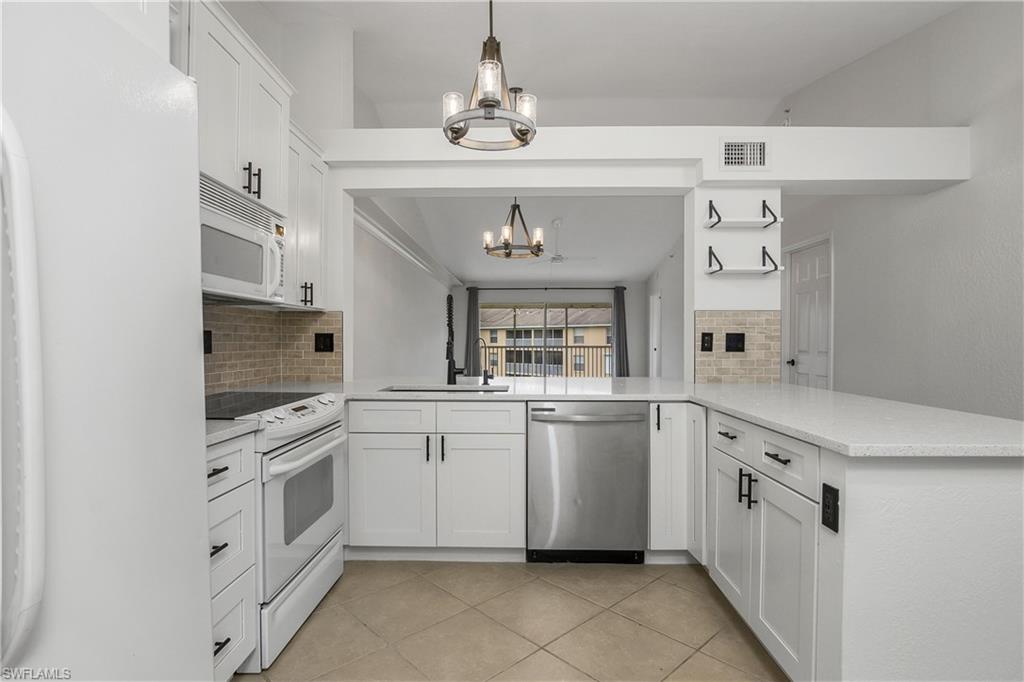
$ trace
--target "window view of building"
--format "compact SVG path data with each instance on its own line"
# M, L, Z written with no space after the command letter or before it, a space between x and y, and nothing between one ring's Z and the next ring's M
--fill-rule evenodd
M513 305L484 304L480 306L480 336L488 341L489 346L486 352L481 348L482 366L488 367L495 376L541 376L608 377L613 375L613 340L611 332L612 310L610 304L541 304Z

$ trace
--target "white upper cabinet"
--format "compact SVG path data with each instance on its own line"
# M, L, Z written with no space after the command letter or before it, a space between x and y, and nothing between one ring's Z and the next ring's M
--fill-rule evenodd
M257 46L218 3L194 3L190 5L188 73L196 79L198 87L200 171L282 215L288 210L288 191L287 164L291 86Z
M193 17L191 34L190 73L197 81L199 108L199 153L201 170L232 188L241 190L244 176L242 169L244 148L243 132L247 127L246 117L248 109L245 99L250 58L240 42L212 13L205 4L196 4L192 6Z
M289 204L286 234L286 302L315 307L323 307L324 275L325 192L327 172L327 166L322 160L322 152L300 131L292 125L288 149L288 192Z

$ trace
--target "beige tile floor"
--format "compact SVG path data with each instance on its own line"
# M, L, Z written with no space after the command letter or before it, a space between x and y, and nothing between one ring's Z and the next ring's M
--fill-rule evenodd
M432 563L428 562L346 562L345 573L270 669L261 675L238 675L236 682L331 680L539 680L783 680L787 679L699 566Z

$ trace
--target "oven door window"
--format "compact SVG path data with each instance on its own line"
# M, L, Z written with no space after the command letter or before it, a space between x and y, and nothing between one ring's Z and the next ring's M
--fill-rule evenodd
M284 533L283 537L285 545L289 545L298 538L318 520L330 511L334 505L334 457L326 457L286 480L283 491Z

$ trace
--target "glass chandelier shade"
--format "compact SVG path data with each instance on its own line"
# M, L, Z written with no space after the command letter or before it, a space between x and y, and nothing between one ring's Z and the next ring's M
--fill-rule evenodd
M493 35L493 0L489 2L490 22L490 34L484 42L474 84L467 104L460 92L448 92L442 95L442 128L446 137L452 144L473 149L494 151L512 149L527 145L532 141L536 133L537 99L535 95L525 93L519 88L508 88L500 43ZM507 122L510 135L504 139L496 139L491 136L478 138L470 135L473 122L499 120Z
M520 205L515 197L504 223L500 230L500 240L495 244L493 231L484 231L483 236L484 251L491 256L509 259L518 259L540 257L543 253L543 228L538 227L534 229L532 238L525 222ZM521 228L525 241L519 245L514 241L517 227Z

